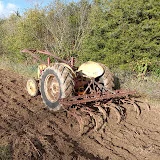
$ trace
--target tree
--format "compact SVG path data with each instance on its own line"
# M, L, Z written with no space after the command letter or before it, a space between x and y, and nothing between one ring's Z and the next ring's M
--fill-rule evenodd
M134 0L136 1L129 0L125 0L119 1L115 0L111 1L105 1L99 0L92 4L92 9L89 20L90 22L90 31L86 36L83 42L82 56L82 60L86 59L101 61L112 67L118 66L127 67L135 62L147 57L149 59L160 58L159 38L160 36L160 26L159 22L160 20L160 16L158 10L160 10L160 3L156 0Z
M25 48L33 48L37 49L41 48L44 49L44 35L45 29L42 22L42 18L44 18L44 14L43 11L39 10L35 8L36 9L31 9L27 11L20 17L14 14L9 17L3 25L3 27L5 31L5 35L3 39L3 45L8 53L10 53L10 56L17 59L19 61L23 60L24 58L26 59L25 55L22 55L19 51Z
M48 6L47 16L44 22L45 25L48 33L47 48L52 51L62 55L63 56L69 56L74 54L78 52L80 48L82 41L83 38L86 32L87 24L87 19L89 7L89 5L87 1L82 1L78 3L74 3L64 4L58 1L57 1L53 3L54 4Z

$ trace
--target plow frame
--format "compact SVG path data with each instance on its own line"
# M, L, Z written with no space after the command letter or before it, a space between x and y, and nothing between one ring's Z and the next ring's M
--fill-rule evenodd
M23 53L29 53L30 55L41 63L44 64L46 64L46 62L42 61L36 53L40 53L48 56L47 61L47 65L50 66L50 57L52 57L59 62L61 62L67 64L73 69L75 67L74 65L74 61L75 61L74 57L71 57L71 59L67 61L68 60L64 60L60 58L54 54L53 54L50 52L46 50L42 50L30 49L24 49L20 51Z

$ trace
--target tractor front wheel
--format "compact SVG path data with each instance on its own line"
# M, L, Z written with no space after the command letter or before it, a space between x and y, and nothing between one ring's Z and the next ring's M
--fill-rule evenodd
M38 95L39 90L38 87L38 83L35 79L31 78L29 79L28 80L26 86L27 91L29 95L33 97Z

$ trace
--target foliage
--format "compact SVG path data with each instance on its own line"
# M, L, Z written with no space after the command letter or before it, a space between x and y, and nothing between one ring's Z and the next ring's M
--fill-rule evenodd
M15 58L16 57L18 61L20 61L24 58L25 58L21 53L20 55L20 50L24 48L43 48L43 41L42 41L44 36L42 36L43 32L43 26L41 22L41 18L45 15L42 12L36 9L32 9L25 12L25 16L23 18L13 14L8 18L2 27L4 28L6 35L4 36L3 43L10 56Z
M76 53L77 53L80 48L83 36L84 36L87 25L87 21L88 9L89 5L86 1L82 1L78 3L73 2L67 5L65 5L61 2L60 1L56 1L47 7L47 15L44 23L49 34L49 39L47 42L47 48L52 51L63 57L68 56L70 56Z
M145 58L152 60L154 58L160 59L160 49L159 45L160 41L160 14L158 11L160 8L160 3L156 0L136 0L134 1L130 0L126 0L118 1L115 0L111 1L101 1L93 3L89 19L91 28L90 32L86 36L82 48L82 60L89 59L100 61L107 64L111 67L119 66L124 68L126 65L127 69L131 66L130 64L134 63L135 64Z
M144 58L141 60L137 61L136 65L135 66L135 70L137 71L138 75L137 76L139 80L143 80L145 76L146 76L148 71L149 71L149 68L151 63L149 59L148 58Z
M64 3L61 1L57 0L45 7L37 7L26 10L26 12L21 15L12 15L8 18L0 21L0 49L12 58L16 58L19 61L23 61L27 59L28 55L20 54L20 50L25 48L46 49L63 58L70 56L76 56L80 63L90 60L101 62L112 68L117 68L128 70L133 70L140 74L146 75L149 71L160 76L160 67L159 63L160 59L160 12L160 4L158 0L123 0L119 1L115 0L110 1L106 0L96 0L92 1L82 0L80 2Z
M2 26L4 22L4 20L0 19L0 56L3 52L3 44L2 43L4 35L4 30L3 32Z

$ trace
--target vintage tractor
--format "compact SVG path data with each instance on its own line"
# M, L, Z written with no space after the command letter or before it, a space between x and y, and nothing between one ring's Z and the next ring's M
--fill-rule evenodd
M101 116L103 120L102 125L107 121L107 117L110 112L110 110L114 111L117 116L117 123L121 122L121 119L125 117L125 113L124 104L132 104L137 112L138 116L141 111L137 101L131 95L135 94L135 92L120 90L113 90L114 84L114 80L113 76L108 67L103 64L95 62L89 61L83 64L77 68L74 65L74 58L72 58L68 61L63 60L47 51L33 50L24 49L20 52L27 52L33 57L40 61L42 64L38 66L38 74L37 79L29 79L27 82L27 89L28 93L32 96L36 96L40 91L44 104L50 109L54 111L58 111L62 109L72 116L76 118L80 125L81 133L83 130L84 123L82 114L83 115L90 117L94 123L93 125L95 130L100 128L98 119L97 114ZM48 55L48 59L47 63L41 61L41 59L37 56L36 52ZM54 57L57 62L53 64L50 63L50 57Z

